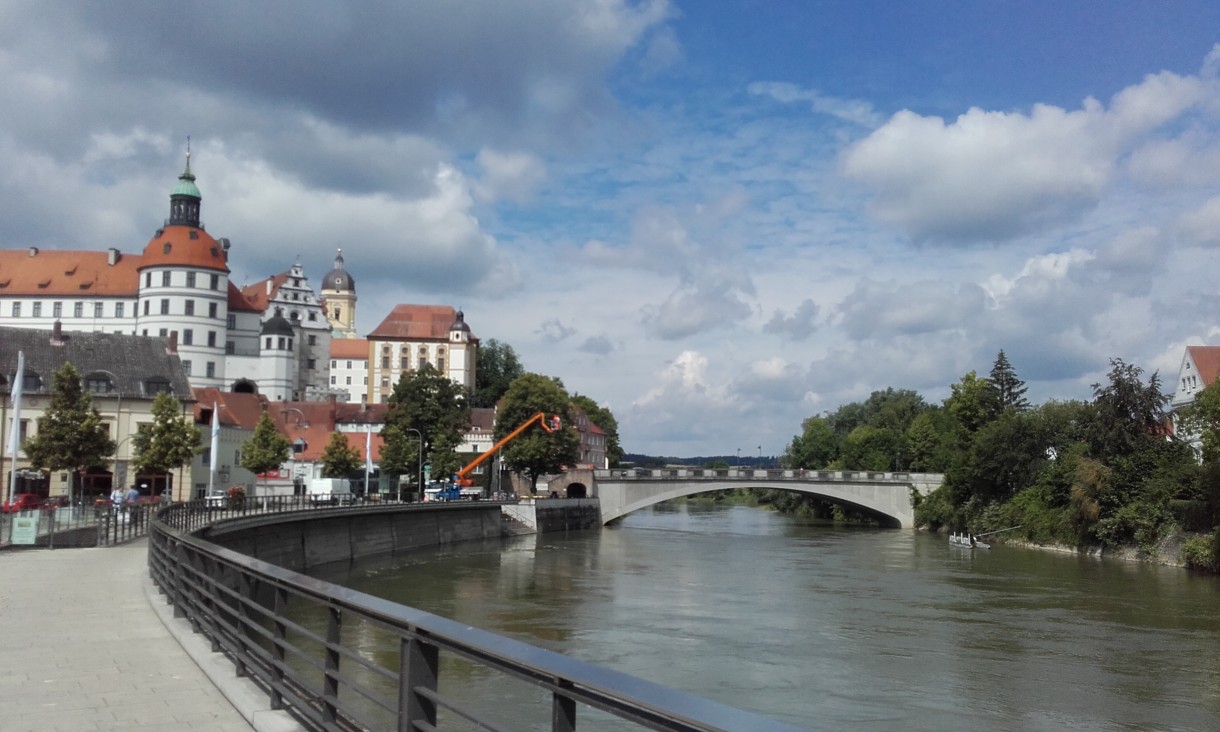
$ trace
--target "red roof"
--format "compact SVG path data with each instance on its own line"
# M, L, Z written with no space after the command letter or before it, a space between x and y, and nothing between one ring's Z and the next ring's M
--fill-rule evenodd
M262 310L254 306L231 281L228 284L227 296L228 308L229 312L243 311L244 312L263 312Z
M214 387L192 388L193 394L197 400L194 406L194 417L197 424L210 425L211 412L215 404L220 403L219 421L221 425L236 427L253 431L268 402L263 395L222 391Z
M369 335L368 339L396 339L417 341L432 340L448 340L450 329L457 319L457 311L449 306L398 304Z
M333 338L330 342L330 357L334 359L360 359L367 360L369 357L369 341L365 339L351 339Z
M1220 373L1220 346L1189 346L1187 350L1205 387L1212 384Z
M226 255L219 244L203 229L190 226L175 225L166 227L157 232L145 248L140 268L169 265L176 266L192 266L224 272L228 272Z
M143 259L140 255L124 254L116 250L99 252L62 250L44 250L33 247L26 249L0 250L0 294L20 296L81 296L134 298L138 295L139 277L138 270Z
M251 304L254 308L261 312L266 310L270 302L278 292L279 288L287 281L289 273L285 272L257 282L242 288L241 293Z

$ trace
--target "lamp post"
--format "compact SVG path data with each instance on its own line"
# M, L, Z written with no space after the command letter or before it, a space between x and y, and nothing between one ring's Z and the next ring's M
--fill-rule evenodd
M283 418L285 430L292 426L299 430L308 428L309 424L303 411L295 407L283 407L279 414ZM289 460L290 472L290 479L293 491L293 495L297 495L296 474L297 463L296 455L303 452L307 447L307 443L302 437L298 436L292 442ZM292 412L296 413L297 419L290 425L287 415Z
M736 450L735 468L740 469L740 452L741 450L739 446Z
M762 468L763 467L762 460L762 449L761 445L759 446L758 447L759 455L758 468Z
M414 428L404 428L404 431L416 433L418 440L417 465L417 471L416 475L419 494L418 497L421 503L424 497L424 491L422 469L422 432Z

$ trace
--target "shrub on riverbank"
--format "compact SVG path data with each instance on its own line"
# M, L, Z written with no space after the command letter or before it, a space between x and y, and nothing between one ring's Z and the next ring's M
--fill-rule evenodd
M1220 528L1217 528L1212 534L1197 536L1191 538L1186 541L1182 550L1182 558L1187 568L1215 573L1220 573Z

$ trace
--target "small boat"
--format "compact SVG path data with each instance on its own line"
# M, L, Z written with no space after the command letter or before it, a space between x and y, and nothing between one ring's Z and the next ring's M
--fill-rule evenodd
M950 535L950 545L966 548L979 549L990 549L990 545L982 541L972 534L963 533L959 534L955 532Z

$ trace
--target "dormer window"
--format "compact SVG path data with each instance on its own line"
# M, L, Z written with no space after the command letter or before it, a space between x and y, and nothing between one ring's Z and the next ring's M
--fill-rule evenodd
M114 382L108 374L100 373L93 373L86 376L85 381L85 387L91 394L102 395L110 394L114 389Z
M163 254L167 255L171 253L172 248L172 244L167 242L163 246Z
M24 374L22 382L22 390L25 392L36 392L41 391L42 385L42 379L37 373L27 370Z
M168 380L160 377L154 377L144 381L143 385L145 396L154 397L160 393L168 393L172 394L172 388Z

